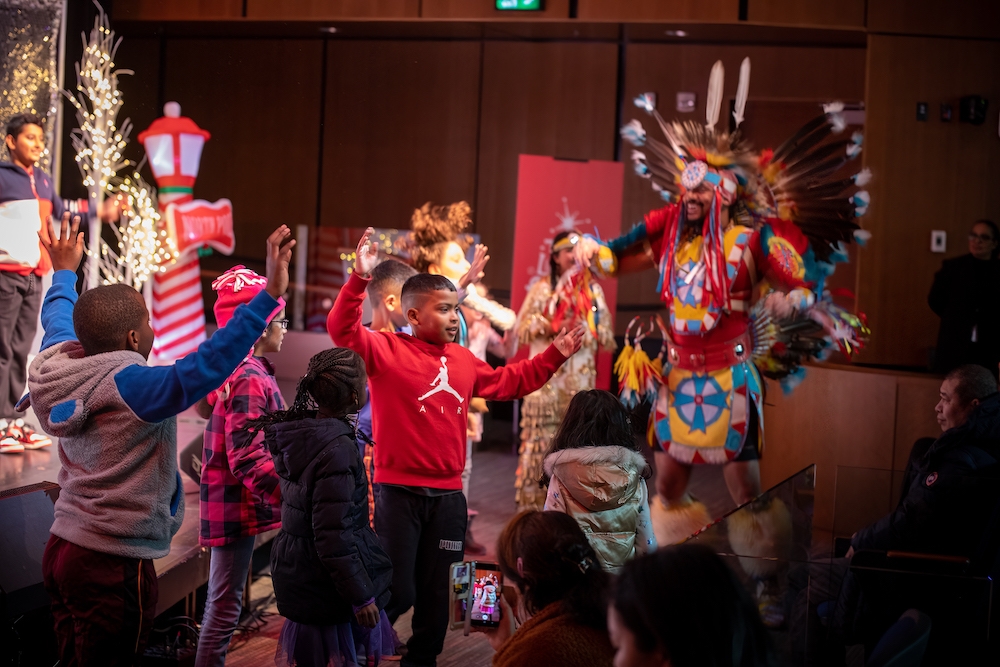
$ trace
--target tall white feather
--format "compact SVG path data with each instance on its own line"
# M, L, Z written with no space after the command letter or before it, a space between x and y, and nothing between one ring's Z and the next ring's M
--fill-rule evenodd
M706 104L706 129L710 132L714 131L715 126L718 122L721 108L722 97L724 82L724 67L722 61L718 60L714 65L711 71Z
M744 112L748 97L750 73L750 61L749 57L745 57L741 63L738 86L735 101L735 106L733 114L735 125L738 128L744 120Z

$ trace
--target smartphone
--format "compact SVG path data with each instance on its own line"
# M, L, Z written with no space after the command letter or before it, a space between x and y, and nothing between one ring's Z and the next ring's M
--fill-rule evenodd
M494 563L470 561L451 564L450 596L451 604L450 625L451 629L465 628L467 635L470 626L497 628L501 618L500 598L503 587L503 577L498 565Z
M502 593L503 583L502 574L497 564L491 563L476 562L473 576L471 622L473 626L494 628L498 626L501 619L501 612L500 597Z

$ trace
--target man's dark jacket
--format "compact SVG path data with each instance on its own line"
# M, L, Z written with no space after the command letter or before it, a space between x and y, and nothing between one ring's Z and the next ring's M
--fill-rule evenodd
M975 409L966 423L943 433L907 473L908 488L894 511L875 523L859 531L852 540L853 549L890 550L973 556L982 542L1000 498L1000 394L994 394L986 399Z

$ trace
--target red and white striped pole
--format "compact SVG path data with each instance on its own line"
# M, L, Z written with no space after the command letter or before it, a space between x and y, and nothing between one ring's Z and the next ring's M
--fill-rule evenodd
M184 247L183 239L177 239L179 256L176 262L153 277L152 292L152 327L155 335L153 353L157 359L165 361L176 360L195 350L205 338L205 320L197 246ZM139 137L146 149L150 164L159 189L158 198L161 212L167 214L167 208L193 200L193 186L198 174L202 149L210 134L198 127L192 119L181 116L179 103L169 101L164 107L164 117L155 120Z

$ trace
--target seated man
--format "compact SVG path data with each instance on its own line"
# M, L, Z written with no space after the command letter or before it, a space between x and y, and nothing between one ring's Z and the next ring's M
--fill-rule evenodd
M907 468L904 493L895 510L875 523L857 532L852 538L852 552L864 549L885 551L889 550L972 556L983 538L983 533L1000 495L1000 485L994 483L1000 473L1000 396L997 392L997 383L990 371L980 366L966 365L951 371L942 383L936 411L943 433L922 455L915 451ZM915 446L918 450L927 441L919 441Z
M856 557L854 551L899 551L974 557L991 527L991 518L1000 495L1000 396L995 379L987 369L977 366L963 366L950 372L942 382L936 416L943 432L939 438L922 438L914 445L904 477L901 498L896 508L882 519L856 532L846 558L817 562L790 572L792 653L796 664L818 664L839 653L843 657L843 644L865 643L872 646L906 608L913 606L926 610L933 606L932 578L915 587L913 576L896 577L884 574L885 555L860 553ZM826 636L819 615L830 621L832 636ZM879 568L848 573L849 566Z
M928 445L926 440L916 442L904 479L904 492L896 508L886 516L854 534L848 555L852 568L841 589L834 623L849 643L863 642L870 648L905 609L916 608L932 616L937 641L928 649L933 652L946 644L968 646L981 636L975 628L982 615L969 593L976 587L971 579L933 576L934 561L905 558L885 558L883 552L891 551L967 557L971 564L960 572L951 567L951 574L979 576L988 573L996 555L983 547L989 543L996 552L994 516L1000 502L1000 399L994 377L986 368L968 364L951 371L942 382L936 412L943 434ZM926 574L901 574L896 569L911 566ZM957 610L955 602L960 596L965 602Z

